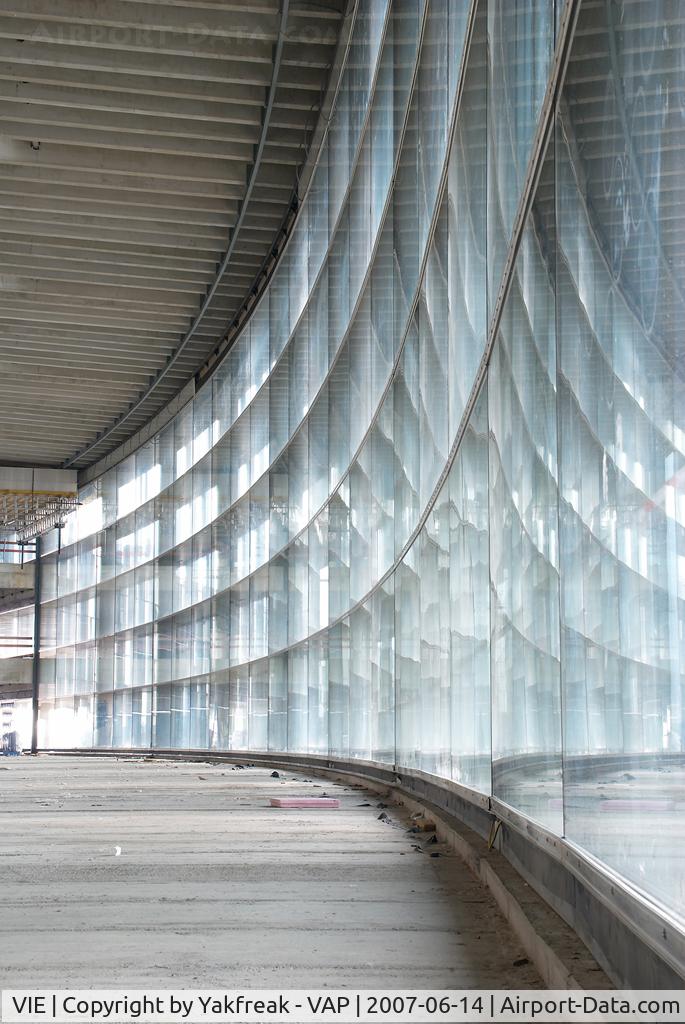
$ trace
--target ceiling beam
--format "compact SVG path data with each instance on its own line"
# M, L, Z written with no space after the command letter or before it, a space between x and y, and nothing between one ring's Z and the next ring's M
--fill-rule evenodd
M239 199L242 193L241 185L237 183L219 182L202 182L165 177L163 190L160 190L160 180L150 175L143 176L133 173L129 175L94 169L44 167L36 164L25 165L4 163L1 175L3 181L15 180L35 182L47 186L51 184L64 185L74 188L83 187L115 191L121 195L122 201L126 203L131 193L136 199L151 193L157 196L176 197L208 198L212 200L229 199ZM260 186L261 197L283 201L282 190ZM25 143L16 143L23 148Z
M82 215L108 219L114 224L124 222L133 227L149 222L158 225L177 225L182 231L185 224L188 228L219 227L224 229L224 236L235 220L235 215L207 212L202 214L197 211L128 204L120 202L110 203L103 201L98 202L61 196L9 191L3 189L0 179L0 209L59 215L65 218ZM264 223L264 230L270 230L270 221Z
M249 60L227 54L212 56L199 56L192 53L151 51L127 47L123 49L74 44L70 39L57 36L49 40L26 37L17 41L15 26L6 26L3 31L3 22L0 16L0 61L47 67L57 65L63 69L104 72L114 77L114 88L120 88L123 81L128 90L131 86L127 76L132 75L144 77L243 85L267 88L271 77L271 58ZM293 88L320 92L320 72L317 67L296 63L283 69L283 83Z
M150 191L138 195L129 190L94 188L66 182L46 181L42 183L23 177L20 168L5 167L0 178L0 196L12 197L19 202L57 204L77 204L92 212L109 211L114 215L129 210L129 216L135 217L139 209L162 219L166 217L183 220L186 215L195 223L197 218L201 223L203 217L211 218L211 223L227 218L228 224L238 208L238 200L197 196L178 196L167 191L154 193ZM264 216L277 216L282 210L281 204L264 202Z
M105 28L121 28L158 34L177 33L190 37L227 38L242 39L247 36L274 44L278 35L278 6L274 3L266 10L250 10L248 4L237 4L229 11L217 4L200 7L191 12L187 4L175 6L157 2L122 2L118 0L108 0L86 5L80 0L5 0L2 13L9 18L24 20L31 19L46 23L68 22L76 26L85 26L89 31ZM287 41L317 45L334 46L338 36L330 12L312 6L305 11L292 11L286 34Z

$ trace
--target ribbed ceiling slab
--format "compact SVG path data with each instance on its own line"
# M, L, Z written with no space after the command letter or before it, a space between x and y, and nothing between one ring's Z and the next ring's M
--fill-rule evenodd
M346 0L229 2L221 0L4 0L0 14L0 244L4 261L0 278L0 462L86 466L112 451L162 409L207 359L239 310L288 212L330 73ZM198 326L177 354L213 283L243 206L242 221L226 272ZM248 204L243 203L257 155L261 157ZM259 147L270 94L273 102L261 151Z

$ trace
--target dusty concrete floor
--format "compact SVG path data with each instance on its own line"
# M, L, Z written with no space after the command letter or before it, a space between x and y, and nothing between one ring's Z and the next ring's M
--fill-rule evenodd
M541 981L491 899L455 855L428 856L438 845L418 852L399 808L386 810L395 826L379 820L378 796L286 770L273 780L269 769L141 760L57 758L6 759L0 771L0 988L244 987L477 988L538 988ZM324 791L341 799L341 810L281 810L268 807L270 795L321 795Z

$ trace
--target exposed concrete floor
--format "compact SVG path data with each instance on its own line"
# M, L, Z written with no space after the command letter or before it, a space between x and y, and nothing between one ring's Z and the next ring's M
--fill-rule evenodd
M455 855L428 856L440 845L418 852L398 807L386 810L395 826L378 820L377 795L285 770L274 780L269 769L144 760L57 758L6 759L0 771L0 988L233 988L541 988L541 980L488 893ZM323 794L339 796L341 810L282 810L268 807L269 796Z

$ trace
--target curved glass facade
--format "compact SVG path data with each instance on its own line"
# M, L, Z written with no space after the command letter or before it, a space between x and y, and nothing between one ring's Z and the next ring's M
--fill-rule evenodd
M40 682L42 746L299 752L373 761L426 772L496 798L600 859L654 898L685 916L685 864L676 839L683 837L683 649L685 642L685 383L682 237L685 63L679 3L580 3L563 86L550 108L567 10L549 0L360 0L333 114L297 224L264 296L216 374L160 434L83 490L81 509L43 548Z

